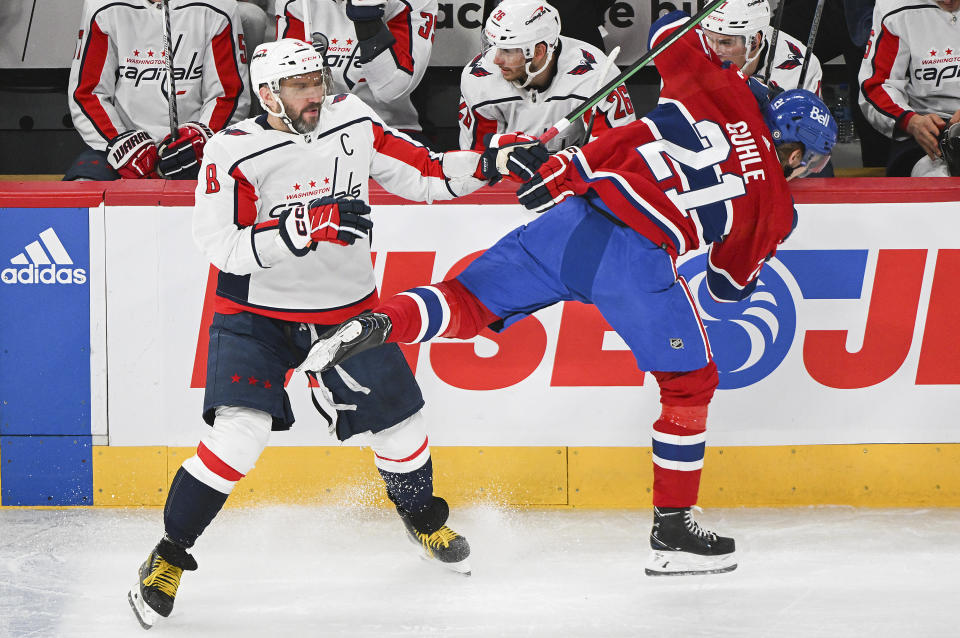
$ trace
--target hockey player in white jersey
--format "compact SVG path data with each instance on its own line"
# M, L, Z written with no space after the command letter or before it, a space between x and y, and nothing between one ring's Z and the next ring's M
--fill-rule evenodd
M420 82L429 63L436 29L437 0L276 0L278 37L297 38L310 41L325 54L326 62L332 73L333 92L356 94L381 117L386 124L423 141L418 115L409 96ZM304 34L304 3L308 3L311 34Z
M795 38L783 31L779 31L768 78L763 77L767 69L772 31L770 24L770 7L767 0L729 0L705 18L701 24L707 42L722 60L734 63L746 76L758 76L768 86L782 90L803 88L819 96L821 92L822 72L819 60L812 52L803 86L799 86L800 76L807 47Z
M953 174L943 158L941 136L947 127L960 121L960 42L957 37L960 14L960 0L918 0L907 5L893 0L878 0L874 9L872 30L860 71L860 108L872 126L892 140L886 174L890 176L947 176Z
M558 11L548 3L531 0L505 0L493 9L483 28L484 50L465 67L461 75L461 100L459 106L460 149L483 149L486 135L517 132L538 136L581 104L601 87L618 75L619 71L601 50L585 42L560 35L561 26ZM559 150L569 145L585 143L585 131L592 119L591 140L601 131L635 121L634 109L625 85L621 85L593 111L547 144L549 151Z
M169 0L177 113L180 125L176 138L170 138L169 100L164 51L164 19L159 0L134 0L125 3L108 0L85 0L68 87L69 106L74 126L88 147L67 171L64 180L85 179L150 178L160 176L181 179L195 179L205 143L211 134L248 116L250 98L245 85L247 54L236 3L231 0Z
M243 121L214 136L208 144L196 193L193 230L195 241L219 271L209 344L203 418L210 427L201 438L195 455L186 460L173 478L164 511L164 536L140 568L138 582L127 595L140 623L148 629L159 616L169 616L183 571L198 568L188 550L219 511L238 481L253 468L273 430L288 430L295 420L284 387L287 371L300 365L317 333L379 302L370 256L369 178L405 199L425 201L448 199L474 191L484 183L475 177L481 154L473 151L432 152L387 125L355 95L327 93L326 71L319 53L300 40L284 39L260 45L251 58L251 79L267 114ZM339 441L362 434L409 536L424 556L460 572L469 573L467 540L447 526L448 503L433 494L432 462L421 409L424 402L415 378L396 345L370 351L370 357L320 374L322 391L338 416L328 424Z

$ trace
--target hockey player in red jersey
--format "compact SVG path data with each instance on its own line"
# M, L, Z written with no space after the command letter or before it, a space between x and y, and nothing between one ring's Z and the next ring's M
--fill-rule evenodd
M652 372L660 386L662 413L653 425L654 519L650 540L652 554L645 571L649 575L726 572L736 567L734 540L703 529L693 518L704 454L708 405L718 383L718 373L693 299L676 267L676 257L709 244L707 284L712 295L722 301L739 301L752 294L761 268L792 231L797 219L787 181L822 169L836 140L836 126L822 100L800 88L782 93L767 106L765 86L755 95L741 71L720 61L697 28L682 36L655 60L664 82L658 107L636 123L606 132L595 142L550 156L518 191L521 204L544 215L508 234L453 279L405 291L329 332L315 344L302 367L322 370L384 342L413 343L437 337L471 338L488 326L499 331L539 309L567 299L594 304L632 350L640 369ZM658 20L651 28L651 47L690 19L676 11ZM501 148L515 163L536 162L536 153L520 153L522 145Z
M164 510L164 536L140 568L138 582L129 592L129 601L142 625L148 629L159 616L169 616L183 571L198 568L189 550L219 511L235 486L254 466L274 430L288 430L295 420L284 386L287 371L300 365L317 333L379 302L370 256L371 210L366 203L370 178L392 192L411 200L448 199L474 191L485 183L475 176L481 154L471 150L433 153L387 125L357 97L348 94L330 95L323 58L307 43L284 39L260 45L251 58L251 78L266 114L234 125L210 139L197 187L193 229L195 241L218 271L208 354L203 416L208 426L193 456L186 460L173 478ZM423 417L421 392L399 348L393 344L319 375L326 402L336 413L329 430L339 441L361 434L374 453L374 460L408 535L425 557L459 572L469 573L467 540L447 526L448 503L433 494L432 461Z

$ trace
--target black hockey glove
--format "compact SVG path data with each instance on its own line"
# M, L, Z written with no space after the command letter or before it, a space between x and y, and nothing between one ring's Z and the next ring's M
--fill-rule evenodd
M311 235L308 225L309 218L304 207L298 204L281 212L279 219L279 234L286 248L296 256L300 257L305 255L316 246L312 244Z
M378 21L383 19L385 11L385 0L347 0L346 15L350 20L355 22Z
M484 144L487 148L482 154L479 167L484 179L492 186L504 177L519 183L529 181L550 155L544 146L538 139L519 132L509 134L487 134L484 139Z
M178 128L176 140L169 134L158 144L158 152L159 156L158 169L163 177L169 179L196 179L199 170L205 144L214 133L207 125L200 122L187 122Z
M538 170L532 179L524 184L517 192L518 201L528 209L536 213L541 213L558 204L569 196L574 194L572 189L565 185L566 172L570 165L570 156L580 149L574 147L569 148L551 156Z
M938 145L949 170L950 176L960 176L960 123L955 123L944 128L938 137Z

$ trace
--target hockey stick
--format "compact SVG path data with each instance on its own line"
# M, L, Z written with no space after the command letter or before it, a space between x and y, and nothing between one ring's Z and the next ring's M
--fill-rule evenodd
M312 46L313 42L312 39L310 5L310 0L302 0L304 33L304 41Z
M781 28L785 4L787 0L779 0L774 18L773 32L771 37L767 59L765 69L764 77L765 83L769 83L770 77L772 70L772 65Z
M177 139L179 126L176 99L176 92L174 74L173 47L171 33L169 0L161 0L164 23L164 33L163 42L168 88L168 111L171 140Z
M726 0L714 0L698 12L683 26L677 29L668 37L635 62L618 76L609 82L589 98L578 108L557 122L540 137L540 141L546 143L568 127L590 109L608 96L615 89L649 63L664 50L696 26Z
M816 7L807 42L807 49L805 53L797 88L802 88L804 83L816 39L824 5L824 0L818 0Z
M614 63L616 58L621 50L621 46L616 46L610 53L605 62L598 75L598 84L603 81L603 79L607 74L610 68ZM599 110L598 108L594 107L591 114L589 122L585 128L584 137L581 144L586 144L590 138L595 118Z

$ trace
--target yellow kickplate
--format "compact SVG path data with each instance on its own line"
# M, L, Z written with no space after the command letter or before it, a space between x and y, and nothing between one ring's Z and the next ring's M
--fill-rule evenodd
M708 507L794 506L836 504L870 507L960 506L960 444L870 444L866 445L756 446L707 448L701 480L699 504ZM571 505L576 507L651 508L652 468L650 448L620 448L580 447L569 449Z
M169 483L167 476L167 448L161 446L139 447L122 447L94 446L92 455L94 506L148 506L164 504Z
M770 446L708 448L702 475L699 504L709 507L797 506L833 504L873 507L960 507L960 444L872 444L866 445ZM481 503L526 506L604 508L650 508L653 476L650 447L432 447L436 493L455 505ZM229 507L269 503L389 505L369 448L345 447L268 447L248 476L239 482L228 502ZM195 448L95 446L93 454L94 504L108 506L158 506L164 503L170 482L183 461L195 452Z

